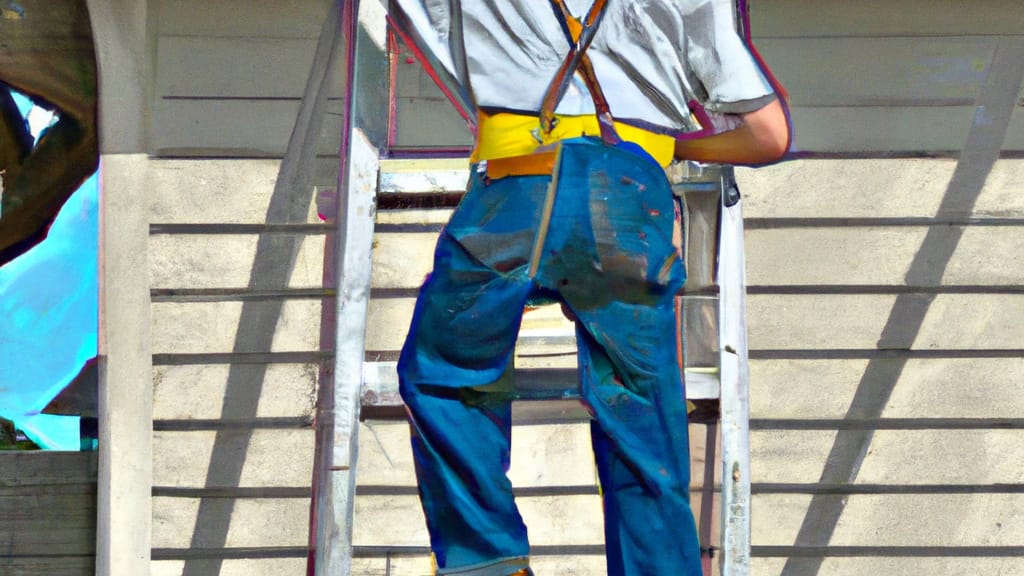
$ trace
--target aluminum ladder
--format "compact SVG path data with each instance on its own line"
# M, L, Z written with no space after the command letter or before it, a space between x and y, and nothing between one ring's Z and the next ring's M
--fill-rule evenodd
M327 251L335 254L326 271L335 279L336 301L327 326L333 328L333 365L322 372L316 424L317 438L310 544L310 573L327 576L349 574L353 556L352 537L359 421L363 413L400 407L393 362L366 362L365 339L372 275L371 264L377 199L390 193L411 193L426 176L434 193L463 191L467 172L446 170L440 175L388 171L389 162L383 161L387 114L380 109L387 102L387 17L380 3L336 0L328 13L289 149L298 151L297 166L311 166L316 152L316 128L323 123L331 70L342 75L343 87L336 205L331 209L338 231ZM682 164L672 172L679 196L685 199L686 247L689 278L682 297L686 320L687 398L717 405L722 449L717 457L722 480L720 503L721 535L718 547L722 576L746 576L749 572L750 544L750 491L748 374L744 298L745 293L742 207L731 168ZM520 374L517 381L523 403L539 407L531 412L573 418L571 398L575 380L566 381L563 374ZM570 339L569 334L520 335L522 341L544 346L545 338Z

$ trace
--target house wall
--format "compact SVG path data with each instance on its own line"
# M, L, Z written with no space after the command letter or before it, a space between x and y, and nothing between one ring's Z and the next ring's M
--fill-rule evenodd
M969 191L957 186L957 160L911 159L905 160L805 160L738 174L746 195L751 387L754 574L855 574L882 570L893 574L967 573L976 569L1015 572L1018 563L1007 547L1019 543L1021 526L1014 520L1024 503L1007 485L1020 487L1021 469L1008 461L1021 439L1021 428L1002 429L1000 420L1018 415L1022 402L1015 390L1024 369L1018 349L1022 333L1020 274L1015 268L1023 205L1012 190L1020 188L1022 161L998 160L968 213L981 223L967 226L937 224L944 203ZM1009 226L985 225L997 216L1017 221Z

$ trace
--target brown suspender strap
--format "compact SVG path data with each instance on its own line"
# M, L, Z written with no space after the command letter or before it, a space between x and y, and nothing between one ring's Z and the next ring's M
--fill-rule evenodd
M540 114L540 127L532 132L538 142L545 142L541 135L549 136L557 121L554 111L565 92L572 76L577 70L581 73L594 102L597 120L602 140L611 146L622 141L615 127L608 103L598 82L590 60L586 53L609 0L595 0L588 13L582 22L570 13L563 0L550 0L552 7L562 26L570 46L570 50L552 81L543 99ZM553 150L545 150L526 155L488 159L487 176L494 178L516 175L552 174L557 153Z
M560 19L570 44L569 52L551 82L542 102L540 114L540 130L545 134L550 134L556 123L555 109L564 95L570 80L577 70L581 73L593 100L602 139L609 144L615 144L622 141L614 126L614 119L586 51L593 40L609 0L594 0L593 4L582 22L570 13L564 0L550 0L556 14Z

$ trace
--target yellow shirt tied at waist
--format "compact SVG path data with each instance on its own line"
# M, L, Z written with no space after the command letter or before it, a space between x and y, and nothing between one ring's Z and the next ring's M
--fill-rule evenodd
M586 135L598 136L601 132L595 115L570 116L557 116L558 120L550 134L542 135L542 142L536 139L538 121L537 116L508 113L488 114L480 111L478 119L478 130L476 144L471 159L473 163L486 160L488 177L495 178L516 175L551 174L555 156L554 150L536 153L537 149L559 141ZM672 136L656 133L616 121L615 128L623 140L636 143L649 153L661 166L667 166L673 161L675 140Z

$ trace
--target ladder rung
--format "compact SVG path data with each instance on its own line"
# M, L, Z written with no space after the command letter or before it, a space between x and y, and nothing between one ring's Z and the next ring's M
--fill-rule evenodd
M516 386L515 399L525 401L553 401L578 399L576 372L575 368L529 368L516 370L515 374ZM399 393L395 361L363 363L362 406L383 408L401 406L402 402ZM717 399L719 394L719 383L717 370L696 368L686 370L687 399L696 400Z
M378 191L382 194L420 194L461 193L465 192L469 174L469 159L424 159L420 160L381 160Z

